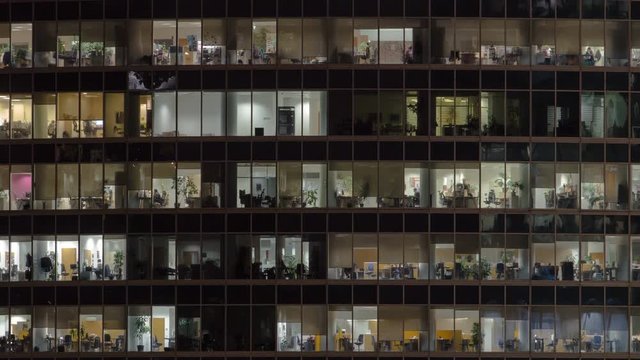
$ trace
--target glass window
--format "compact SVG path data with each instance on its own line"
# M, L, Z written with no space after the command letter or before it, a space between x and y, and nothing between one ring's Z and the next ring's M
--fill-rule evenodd
M596 164L583 164L582 167L581 198L582 209L604 209L605 207L604 178L602 165Z
M582 28L581 30L582 44L581 50L582 56L582 62L583 66L603 66L609 57L605 52L604 33L604 22L600 20L583 20L581 24Z
M608 92L605 96L606 122L606 137L628 137L628 106L627 93Z
M537 235L532 238L532 255L533 267L531 277L532 280L556 280L558 272L555 265L555 245L553 236L549 235ZM572 269L569 273L573 274ZM570 268L574 268L572 264Z
M23 307L15 306L11 307L10 324L10 336L16 337L15 352L29 352L31 351L30 347L32 330L32 324L31 307Z
M169 20L155 20L153 23L153 65L175 65L177 56L176 39L176 22Z
M439 19L435 20L432 20L431 45L431 62L434 64L453 64L458 63L459 55L455 48L454 41L454 25L452 19Z
M378 98L378 91L371 91L359 90L354 92L354 114L355 120L354 129L355 135L376 135L378 131L378 118L379 112L378 105L381 105Z
M151 164L147 163L129 163L127 172L128 176L127 188L128 192L128 199L127 203L129 208L150 208L152 204L152 193L151 170Z
M412 19L406 19L404 23L404 47L403 62L409 64L424 64L428 63L429 40L429 27L428 20Z
M126 279L126 239L122 236L108 235L104 237L104 263L101 274L104 280L122 280ZM98 263L98 271L97 275L100 275L100 267Z
M0 97L0 139L6 139L10 138L10 122L9 124L10 116L10 108L11 110L10 101L10 94L2 94Z
M176 92L155 92L153 96L154 109L153 114L153 136L158 137L163 137L176 136Z
M354 63L353 58L353 51L354 47L357 47L361 44L356 44L354 37L349 34L353 34L353 23L352 19L342 19L337 18L333 19L328 19L328 43L329 63L336 64Z
M533 20L531 24L532 46L532 65L554 65L556 62L556 41L555 37L556 27L556 22L549 20Z
M91 280L101 280L103 273L103 240L101 235L80 235L79 262L80 265L76 275L78 279L82 281Z
M253 92L252 104L253 135L258 136L271 136L275 135L276 127L276 92ZM295 120L295 114L291 114L290 107L278 108L278 135L289 135L291 132L290 126L292 116Z
M628 35L629 26L626 21L605 21L605 33L604 42L606 45L606 66L629 66L629 55L628 51L629 47L629 33Z
M404 135L404 128L403 119L405 119L404 111L407 106L403 106L404 100L404 95L402 91L380 91L379 102L380 110L379 108L380 115L379 128L378 130L381 135ZM359 98L356 94L356 111L359 111L359 106L364 104L359 104ZM360 120L359 117L360 114L356 114L356 121Z
M276 167L274 163L255 163L252 168L252 186L251 186L253 198L253 207L276 207L277 193L277 188Z
M302 60L304 64L323 64L327 63L327 38L328 34L327 29L327 19L314 19L304 18L302 26L302 52L303 56Z
M105 207L103 197L104 193L103 168L102 164L92 164L84 163L80 165L80 174L81 178L80 183L80 209L102 209Z
M12 66L19 68L28 68L32 67L32 23L11 23L11 42Z
M581 262L579 251L579 244L578 237L573 235L563 235L561 236L557 236L556 243L556 263L559 267L558 275L558 280L567 281L578 281L581 274L581 265L586 265Z
M373 162L357 162L353 164L353 190L355 199L360 207L377 207L378 197L378 164Z
M102 21L83 21L81 24L81 43L80 47L81 53L81 66L103 66L104 52L104 40L103 38L104 32L103 28L104 24Z
M200 64L202 40L201 36L202 26L200 20L180 20L178 23L178 65L196 65Z
M102 307L94 306L84 306L80 308L80 318L79 316L80 332L79 336L80 342L80 351L85 352L97 352L101 351L102 345L101 343L103 331L103 322Z
M125 309L121 306L105 306L103 314L104 323L103 321L104 333L103 350L106 352L121 352L125 351L125 341L126 337L125 322Z
M628 173L626 165L619 165L607 164L605 167L605 187L604 191L605 201L604 208L610 210L623 210L627 209L628 205L629 188L628 183Z
M55 281L60 270L56 265L56 257L55 238L52 236L40 236L33 239L33 252L35 261L33 281Z
M406 108L404 112L406 117L405 120L405 135L409 136L424 135L428 133L428 124L427 119L429 110L427 105L429 100L427 91L407 91L405 94L405 98Z
M147 306L129 306L127 325L127 350L132 352L135 351L151 351L153 345L151 333L152 329L151 312L151 307Z
M92 93L82 92L80 98L80 128L80 136L88 138L102 138L104 134L103 100L103 94L100 92L90 92Z
M284 163L280 162L278 166L278 201L279 207L289 208L302 207L306 207L306 200L303 205L302 192L302 163Z
M227 275L228 278L237 279L247 279L251 277L252 257L251 237L248 235L242 234L240 235L227 235L225 245L226 256L225 256Z
M609 281L629 281L629 251L628 238L625 236L605 236L605 243L606 249L605 251L606 257L605 261L604 274L605 279Z
M536 209L554 208L556 197L555 195L554 164L534 164L531 165L531 191L532 207ZM564 194L564 186L562 189Z
M431 278L439 280L449 280L453 279L453 273L455 268L454 257L454 240L453 235L431 235L431 249L430 247L431 262L434 267L431 272Z
M170 280L175 280L176 272L176 241L174 237L166 236L153 236L153 279Z
M405 207L429 207L429 187L428 183L429 179L429 171L427 163L405 163L404 170L404 190L403 201Z
M302 201L303 207L326 207L327 189L326 168L326 164L303 164L302 167Z
M431 348L438 352L443 352L454 351L454 345L456 351L462 351L462 335L461 331L457 332L454 328L455 321L453 309L436 308L438 309L432 309L429 317L431 320L431 337L432 341ZM469 341L465 342L468 348Z
M224 92L202 92L202 136L221 136L225 135L225 119L226 113L225 106L226 104Z
M275 64L277 48L278 50L276 27L276 21L271 19L264 19L262 20L254 20L252 28L253 28L252 51L253 55L252 64Z
M202 270L202 279L216 279L223 278L224 274L222 262L222 235L216 235L208 234L203 236L202 243L202 262L201 266Z
M557 61L558 65L580 65L581 62L579 56L581 54L579 46L579 20L560 20L556 22L557 32L556 31L557 44ZM592 49L594 56L594 61L596 51ZM585 53L588 50L585 46Z
M201 179L200 163L181 163L178 165L176 189L177 197L177 201L176 208L201 208L201 193L200 189Z
M33 124L34 138L38 139L55 138L56 134L56 93L33 93ZM0 109L2 106L2 99L0 96Z
M103 196L104 208L109 209L123 208L126 207L127 191L127 178L125 166L124 164L114 164L108 163L104 165L104 181Z
M529 310L525 307L506 307L505 330L504 350L507 352L527 352L529 349Z
M32 119L33 115L32 102L32 95L13 94L11 97L11 138L16 139L26 139L31 138L32 132Z
M278 351L302 351L302 346L301 331L302 325L301 306L298 305L294 306L278 306L277 311L277 329L278 345L279 343ZM305 350L308 351L313 351L316 349Z
M529 20L506 20L506 29L510 29L506 33L505 63L508 65L529 65L531 60L530 56L531 48L532 50L530 39L530 24Z
M581 244L580 274L582 281L600 281L605 280L605 263L604 240L603 236L583 236Z
M553 307L546 307L541 306L537 307L532 307L531 312L531 339L530 337L532 351L537 352L553 352L556 348L556 332L555 327L556 323L561 324L556 318ZM572 323L566 327L571 327L576 326L577 330L577 311L568 311L564 313L566 320L571 319ZM573 343L569 341L571 352L575 352L574 347L579 346L579 344L573 345ZM574 338L569 335L568 339L571 340ZM561 316L559 312L557 316ZM573 317L568 316L573 314Z
M77 138L79 135L79 94L75 92L71 92L69 93L58 93L57 100L58 98L58 104L57 108L58 112L57 123L57 138Z
M495 65L504 64L506 57L505 50L505 22L502 20L481 20L481 63L484 65ZM513 64L513 59L510 64ZM518 33L515 34L517 37Z
M104 22L105 41L104 58L104 66L123 66L125 63L125 54L127 47L127 29L124 21L116 21L110 20Z
M632 180L631 187L631 208L635 210L640 208L640 165L631 165L631 182Z
M231 183L227 192L232 195L238 208L249 208L254 206L251 188L251 164L243 163L236 164L232 163L228 165L228 173ZM229 207L233 206L229 203Z
M430 194L431 202L431 207L438 208L453 208L454 204L452 197L454 196L455 189L454 170L453 164L438 163L434 163L431 170L429 183L431 188Z
M78 240L77 236L58 236L56 244L57 263L58 267L57 272L58 276L57 281L64 281L77 280L79 268L78 263Z
M353 240L351 234L330 234L328 240L329 263L328 264L328 279L356 279L356 274L354 271L354 260L352 259L353 249L352 244Z
M460 55L456 54L458 62L462 64L474 65L479 63L479 30L479 20L463 20L457 19L456 22L455 49Z
M556 168L556 200L558 208L577 208L578 204L578 190L579 192L578 184L580 184L580 177L578 171L578 164L558 164ZM590 190L596 190L595 186L586 186ZM597 178L597 174L591 174L591 177L596 176ZM588 202L585 206L591 206ZM601 170L600 172L600 177L602 177Z
M196 235L185 235L178 238L177 245L177 268L176 268L178 279L200 279L200 261L201 257L200 248L200 237Z
M298 136L302 135L302 117L304 111L307 118L309 117L310 113L308 98L305 104L305 109L302 108L302 95L300 91L279 91L278 94L277 135L282 136L287 136L294 135Z
M487 136L504 136L505 126L505 96L504 92L482 92L480 100L481 106L480 113L481 117L482 135Z
M7 23L0 23L0 52L2 55L2 61L0 61L0 69L4 69L11 66L11 50L10 46L11 30L11 24Z
M202 164L202 207L207 208L215 208L224 206L223 196L224 188L224 165L220 163L211 163L207 162Z
M10 188L10 206L12 210L23 210L31 208L32 178L31 165L12 165L9 182Z
M230 64L250 64L252 60L251 50L252 32L252 22L248 19L228 19L227 42L227 62Z
M298 19L285 19L278 19L278 59L280 64L300 64L302 55L302 45L301 30L302 20Z
M35 306L33 313L33 341L32 343L34 352L56 352L58 344L56 340L56 331L55 327L56 321L56 306ZM64 337L63 338L62 346L65 351L73 351L69 348L72 346L73 339L68 336L66 343Z
M403 164L400 162L394 162L386 161L379 163L379 183L378 206L383 207L403 207L405 199L404 195L403 172Z
M249 136L252 134L251 117L252 113L251 104L251 92L227 92L227 107L228 111L227 118L227 135L244 136ZM264 96L262 100L268 100L268 95L265 99ZM274 101L271 105L275 106L275 98ZM265 127L261 127L263 132ZM272 121L276 121L272 117ZM275 125L273 129L275 132Z
M34 167L34 178L33 182L34 200L33 207L36 209L55 209L56 201L56 177L55 164L36 164ZM16 197L14 200L18 209L22 209L29 208L28 199L29 197L26 192L22 194L22 190L26 191L32 188L26 186L26 181L31 179L31 174L27 174L21 173L20 175L12 176L12 180L14 187L12 190Z
M78 22L58 22L58 28L57 47L56 51L57 55L57 67L75 67L79 66L80 44L80 31Z
M203 19L202 25L203 29L202 58L202 63L206 65L214 65L225 64L227 59L226 50L226 23L224 19Z
M40 259L36 258L37 263L34 264L34 260L32 248L31 236L12 236L10 244L10 273L9 271L10 281L28 281L32 280L33 271L40 263Z
M380 23L379 37L380 59L380 64L396 64L409 63L413 56L408 53L414 49L409 49L410 44L405 51L405 44L407 44L404 38L405 34L404 24L404 20L382 20ZM412 28L407 30L411 32Z
M498 280L506 278L506 269L507 255L505 249L504 236L499 234L492 235L488 234L483 234L480 239L481 241L481 260L482 266L489 268L483 280Z
M604 312L602 308L592 307L581 308L580 317L581 341L581 352L594 352L601 353L605 351L604 324ZM563 318L566 313L559 313L559 318ZM577 323L573 330L577 330ZM568 310L578 310L574 308ZM572 313L574 311L568 311L568 313Z
M582 97L581 106L581 136L586 137L593 137L602 138L604 135L604 103L605 101L603 93L599 93L583 92L581 96Z
M500 259L504 263L505 277L507 280L512 279L522 279L524 280L529 279L529 240L527 235L507 235L506 240L506 248Z
M302 134L307 136L322 135L326 135L327 121L327 95L326 91L303 91L302 96ZM296 130L296 135L298 135L298 130Z
M117 43L119 36L119 31L124 31L128 36L127 52L129 65L151 65L151 57L155 59L156 49L152 40L154 33L155 26L151 21L145 20L129 20L125 29L119 30L120 26L116 26L113 31L116 43L114 56L116 60L116 64L118 59L117 52L118 50ZM109 38L109 31L107 31L107 38ZM169 42L173 41L170 37ZM107 50L107 59L109 58ZM175 29L175 24L173 28Z
M176 205L176 166L172 163L153 163L153 178L152 182L153 194L153 208L174 208ZM186 191L186 184L185 186L185 193Z
M8 165L0 165L0 210L9 210L10 206L9 196L10 192L10 171Z
M504 340L505 326L505 317L503 308L493 307L485 308L480 311L480 327L481 331L479 335L481 342L480 347L480 351L485 352L502 352L506 350L505 347L506 344ZM472 327L472 339L474 336L474 330Z
M198 91L196 92L178 92L178 101L177 105L178 109L178 136L200 136L201 132L201 114L203 114L201 107L202 93ZM156 107L157 111L159 109L157 105Z
M640 308L635 307L630 309L631 317L630 315L631 328L630 326L631 332L631 352L635 353L640 352Z
M475 235L457 235L455 239L455 270L456 278L462 280L480 280L488 277L490 273L490 268L488 262L480 261L480 248L477 236Z
M34 24L35 34L33 41L34 55L34 67L55 67L57 64L56 53L60 51L61 66L64 66L65 46L67 46L70 55L73 56L71 40L65 43L61 41L58 43L56 39L56 23L52 21L48 21L46 22L37 22ZM64 32L64 25L62 29Z
M79 346L80 336L78 333L78 308L69 306L57 306L56 311L57 318L56 325L56 335L58 339L63 338L64 352L78 352Z
M342 305L328 305L328 328L327 333L329 334L328 347L328 351L334 351L341 352L354 350L354 340L353 335L354 331L353 326L353 311L352 306ZM373 344L370 339L371 347Z
M123 137L125 129L125 120L124 103L125 99L123 93L104 93L104 99L105 123L103 127L103 131L106 137Z
M57 167L56 187L57 191L56 204L56 209L78 209L80 204L78 195L79 191L79 172L77 164L59 164Z
M355 203L353 181L353 173L352 164L349 162L329 162L328 185L328 206L341 208L354 207Z

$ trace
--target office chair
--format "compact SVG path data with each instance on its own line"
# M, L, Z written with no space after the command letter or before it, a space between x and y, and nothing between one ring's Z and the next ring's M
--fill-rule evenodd
M363 345L364 341L363 334L360 334L358 337L357 341L353 344L357 346L357 350L360 351L360 346Z
M497 279L501 279L505 277L505 264L503 263L497 263L496 269L496 273Z
M104 341L103 343L104 347L104 351L111 351L112 349L113 344L111 340L111 335L107 333L105 333L104 336Z
M65 351L69 351L72 345L72 339L71 335L65 335L63 344L64 344Z
M593 336L591 347L592 345L592 350L597 351L599 351L602 345L602 337L599 335L598 335Z

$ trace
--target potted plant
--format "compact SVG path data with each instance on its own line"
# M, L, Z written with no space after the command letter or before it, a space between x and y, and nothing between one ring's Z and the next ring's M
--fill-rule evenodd
M122 275L122 271L124 264L124 252L121 250L117 250L114 254L114 264L115 268L114 270L116 273L116 278L121 281Z
M150 327L147 325L148 317L144 316L137 316L134 323L135 327L135 335L138 342L137 346L137 350L140 352L144 351L143 336L150 331Z
M366 199L369 195L370 189L370 185L368 180L363 180L363 181L360 185L357 195L357 197L358 203L361 208L364 207L364 203Z
M474 322L472 327L471 334L472 332L471 338L472 344L473 342L473 347L476 352L480 351L480 347L483 339L483 335L481 333L480 325L478 322Z
M198 188L194 181L190 177L186 176L178 176L177 181L175 186L177 193L178 197L182 196L185 200L189 207L193 207L193 201L192 197L198 194ZM176 208L180 208L180 202L176 202ZM171 189L174 189L173 185Z
M317 202L318 198L318 191L319 190L315 189L304 190L304 199L302 205L304 208L307 204L311 207L316 207Z

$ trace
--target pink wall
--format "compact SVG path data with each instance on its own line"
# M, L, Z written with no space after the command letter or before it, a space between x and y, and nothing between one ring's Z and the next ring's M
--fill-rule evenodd
M26 193L31 193L32 175L28 173L15 173L11 175L11 191L14 196L18 198L24 198Z

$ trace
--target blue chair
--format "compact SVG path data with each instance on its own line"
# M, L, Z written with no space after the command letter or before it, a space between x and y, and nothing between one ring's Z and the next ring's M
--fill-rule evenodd
M602 345L602 337L599 335L595 335L594 337L593 335L592 345L592 349L595 351L599 351Z

